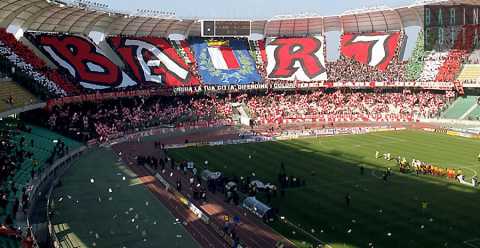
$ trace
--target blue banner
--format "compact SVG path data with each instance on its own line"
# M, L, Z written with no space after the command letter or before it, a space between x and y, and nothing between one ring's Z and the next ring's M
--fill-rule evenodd
M194 53L199 73L203 80L203 83L207 85L247 84L261 81L261 76L257 73L256 64L254 58L252 57L248 48L248 41L243 39L231 39L210 41L200 38L192 38L189 41ZM227 55L232 55L232 50L236 60L232 62L238 65L238 68L218 69L219 66L225 61L220 51L227 51ZM215 58L217 61L212 60L212 54L217 54ZM231 62L231 56L224 57ZM217 45L221 46L221 49L217 49ZM210 44L210 51L209 48L209 42ZM231 63L226 64L231 65Z

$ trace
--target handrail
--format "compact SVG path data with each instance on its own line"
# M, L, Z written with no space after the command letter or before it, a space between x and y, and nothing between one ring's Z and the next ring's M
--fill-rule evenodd
M70 152L62 158L58 159L52 164L43 170L41 174L37 177L33 179L30 183L31 190L29 194L31 200L30 205L26 219L27 227L30 227L31 224L30 219L31 213L32 215L33 206L35 206L37 191L48 179L57 179L60 175L58 174L58 170L70 165L73 159L78 158L87 148L86 146L82 146ZM48 215L49 210L50 198L53 187L53 183L49 190L47 196L47 219L49 230L49 234L53 239L57 239L51 229L51 223L50 219ZM37 239L32 230L33 247L37 248L39 247Z
M20 107L12 108L14 109L9 109L0 113L0 118L3 118L11 115L29 111L36 109L44 108L47 104L44 102L39 102L41 103L36 103Z

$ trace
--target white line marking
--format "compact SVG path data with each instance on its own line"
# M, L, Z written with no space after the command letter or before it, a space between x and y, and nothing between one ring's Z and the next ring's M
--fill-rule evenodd
M468 115L476 109L478 105L477 103L473 103L473 104L460 118L461 120L465 119Z
M475 242L480 241L480 238L474 238L476 239L467 240L463 242L465 244L471 247L475 248L479 248L480 247L472 243L477 243Z
M375 133L371 133L371 136L380 137L378 138L388 139L393 141L402 142L407 142L407 140L395 137L386 136L384 135L380 135Z

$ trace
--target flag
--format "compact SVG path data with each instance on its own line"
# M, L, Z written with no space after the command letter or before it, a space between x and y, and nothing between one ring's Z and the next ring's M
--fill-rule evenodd
M259 82L261 78L257 71L255 61L251 55L249 50L248 41L244 39L207 40L200 38L192 38L189 41L194 52L197 64L197 69L205 84L210 85L215 85L248 84L254 82Z
M239 69L240 67L239 63L234 53L232 48L228 47L220 46L214 46L212 47L208 47L208 52L210 56L212 62L215 69L222 70L228 70Z
M378 69L380 71L386 71L390 63L396 56L395 52L397 47L400 45L400 32L386 33L379 33L375 32L373 33L356 33L358 34L349 33L343 34L341 38L341 47L340 49L341 55L354 60L362 64L367 64Z

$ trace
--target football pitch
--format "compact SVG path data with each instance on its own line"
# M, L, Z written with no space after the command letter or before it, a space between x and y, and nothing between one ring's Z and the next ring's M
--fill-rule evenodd
M53 192L52 197L54 213L52 217L53 228L59 240L60 247L67 248L92 248L96 247L103 248L113 247L122 248L139 248L176 247L195 248L200 247L185 229L181 220L176 220L167 208L145 187L145 183L123 163L117 161L116 156L112 150L100 149L83 155L61 179L62 184Z
M391 153L393 157L405 157L409 162L414 158L440 167L460 169L465 173L467 182L480 171L480 163L477 158L480 148L480 140L476 140L420 131L406 130L407 131L384 132L356 135L301 139L286 141L206 147L194 147L170 150L169 154L177 160L194 161L197 166L208 160L209 170L220 171L229 176L245 177L255 175L252 179L278 184L277 176L281 170L280 163L284 163L287 175L307 180L305 186L288 188L284 197L279 196L272 198L271 206L278 208L280 216L284 216L286 221L279 220L271 224L273 228L295 243L299 247L308 247L320 243L335 247L465 247L480 248L480 194L479 190L442 177L400 173L395 161L388 161L382 158L375 158L375 152ZM393 173L386 182L382 178L383 173L390 167ZM346 194L351 196L350 207L346 203ZM362 165L365 169L364 174L359 173Z

